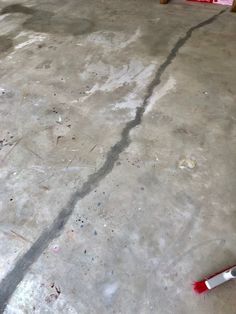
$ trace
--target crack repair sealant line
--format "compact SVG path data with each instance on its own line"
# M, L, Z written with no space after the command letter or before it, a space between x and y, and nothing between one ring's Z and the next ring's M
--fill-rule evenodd
M155 89L161 82L161 76L176 57L179 50L191 37L193 32L198 29L215 21L215 20L228 9L221 11L215 15L190 28L183 37L180 37L168 55L163 63L159 66L153 79L147 87L147 91L141 106L136 108L135 118L127 122L121 133L121 137L119 141L111 147L107 154L104 164L94 173L88 176L87 181L83 184L81 188L72 194L68 203L59 213L51 225L43 231L37 240L33 244L28 251L19 258L13 267L2 280L0 283L0 313L3 313L7 305L8 300L11 298L18 285L23 279L32 264L36 261L52 240L58 237L73 212L77 202L89 194L100 182L104 178L112 171L115 163L118 159L120 154L128 147L131 141L129 136L132 129L141 124L144 112Z

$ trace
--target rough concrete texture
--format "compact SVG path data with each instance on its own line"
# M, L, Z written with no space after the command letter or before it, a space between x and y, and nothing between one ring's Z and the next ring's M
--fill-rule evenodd
M236 313L235 282L230 282L203 296L194 295L191 282L236 263L235 241L236 215L235 207L236 199L236 131L235 82L236 76L235 41L236 17L223 7L210 5L179 4L159 5L157 0L115 0L21 1L0 0L0 102L1 118L0 159L1 165L0 180L0 313L136 313L181 314Z

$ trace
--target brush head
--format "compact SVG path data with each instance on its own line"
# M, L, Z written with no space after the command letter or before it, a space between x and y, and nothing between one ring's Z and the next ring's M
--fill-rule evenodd
M233 276L236 276L236 274L234 275L234 270L235 272L236 265L233 266L229 267L208 277L201 281L195 282L194 281L193 287L194 291L199 294L206 292L211 289L216 287L217 286L216 284L215 286L214 284L212 288L210 284L209 286L209 280L227 271L231 270L232 277ZM218 282L218 286L220 284L221 284L228 280L226 279L223 281L219 282L219 279ZM208 286L207 288L206 281L208 282ZM233 270L233 274L232 272Z
M200 281L198 282L194 282L193 287L194 291L199 294L203 293L209 290L206 285L205 281Z

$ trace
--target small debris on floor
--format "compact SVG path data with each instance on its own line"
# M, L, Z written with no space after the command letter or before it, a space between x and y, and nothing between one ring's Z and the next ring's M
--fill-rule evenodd
M53 283L50 285L51 289L55 290L56 291L50 294L50 295L45 298L45 300L47 303L51 303L57 300L61 293L61 289L57 286L56 287L55 283Z
M181 169L193 169L195 168L197 164L195 160L190 158L185 158L181 159L178 163L178 167Z
M56 244L52 246L52 250L54 253L58 253L60 250L60 248L58 244Z

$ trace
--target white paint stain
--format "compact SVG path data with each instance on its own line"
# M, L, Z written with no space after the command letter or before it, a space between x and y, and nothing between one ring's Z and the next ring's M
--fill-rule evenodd
M157 65L153 63L146 66L139 60L135 59L131 59L129 63L119 67L115 67L111 65L105 64L100 61L96 64L90 64L86 67L86 71L81 74L83 79L88 79L89 74L94 72L98 73L99 77L106 78L105 81L98 82L87 92L86 96L80 98L81 103L85 101L90 97L98 92L113 92L119 88L125 88L125 86L129 86L129 91L121 100L110 105L112 110L128 109L131 116L135 114L136 107L140 106L142 103L142 96L140 93L150 81L152 75Z
M5 14L1 16L0 17L0 21L4 19L5 17L9 15L10 14Z
M152 110L156 104L160 99L168 94L171 90L175 90L176 84L176 80L171 76L170 76L164 85L159 89L158 88L158 87L155 89L153 94L149 101L149 103L146 109L145 114L146 114Z
M160 20L159 16L158 18L151 19L150 21L156 23L158 23Z
M128 110L127 114L133 117L135 114L137 107L142 105L144 95L143 92L148 84L149 85L157 65L153 63L146 65L140 60L133 58L128 63L120 66L116 66L99 61L100 62L91 64L91 60L87 60L86 68L87 69L80 74L80 78L85 81L86 81L94 77L94 73L96 73L98 79L94 86L85 92L85 96L80 98L80 102L86 101L97 93L101 92L112 93L119 88L123 94L123 91L128 90L126 94L122 96L119 100L109 105L112 111L124 110ZM126 48L128 46L138 40L141 35L141 31L139 27L133 35L127 39L127 35L119 32L96 32L88 36L87 40L96 45L103 47L105 55L108 51L109 55L113 49L117 50ZM167 94L170 90L174 88L176 83L174 79L171 76L163 87L151 97L147 110L148 113L158 100ZM128 86L127 90L124 86ZM107 107L106 110L106 115L107 114Z
M103 290L103 294L106 299L111 299L113 296L117 291L119 286L118 282L115 282L110 284L106 284Z
M147 80L147 77L149 77L155 67L154 63L146 67L145 67L141 61L133 59L131 59L130 63L126 65L122 66L123 67L119 69L112 67L114 66L110 66L110 70L109 77L107 80L99 89L103 91L110 91L115 89L116 88L136 82L137 83L144 83L144 80Z
M23 36L29 36L30 34L30 32L28 31L21 31L16 37L15 35L15 39L19 38Z
M120 49L124 49L125 48L136 41L141 37L141 31L139 27L134 34L126 41L122 42L119 47Z
M112 51L117 51L117 49L123 49L138 40L139 37L141 37L141 31L139 27L127 40L127 34L125 33L119 32L115 32L105 31L95 32L91 34L87 37L87 41L91 42L94 44L101 46L105 51L105 53L109 53ZM76 44L81 46L81 43Z
M129 84L135 83L135 85L132 91L127 94L122 100L112 105L113 106L113 110L122 109L129 109L131 115L134 115L135 111L137 107L142 105L143 100L140 96L140 91L148 84L156 66L155 64L152 64L146 67L144 67L142 63L131 62L130 67L131 70L127 74L123 79L125 78L126 82ZM137 69L134 71L133 73L133 69Z
M41 34L37 34L35 35L29 35L29 39L28 40L21 43L15 46L15 50L21 49L36 42L42 42L46 37L46 36Z

